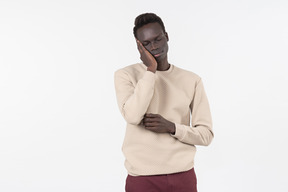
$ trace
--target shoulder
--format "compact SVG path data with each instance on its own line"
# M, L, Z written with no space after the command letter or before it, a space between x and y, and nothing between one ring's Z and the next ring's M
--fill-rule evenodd
M146 71L147 71L145 67L147 67L142 63L137 63L135 64L129 65L123 68L118 69L114 74L115 79L122 78L132 80L137 80L143 76Z
M123 68L121 68L115 71L115 75L117 73L123 73L132 74L141 72L145 71L144 64L140 63L136 63L136 64L129 65Z
M190 81L199 82L201 79L201 77L197 74L191 71L178 67L174 65L174 73L181 78L181 77Z

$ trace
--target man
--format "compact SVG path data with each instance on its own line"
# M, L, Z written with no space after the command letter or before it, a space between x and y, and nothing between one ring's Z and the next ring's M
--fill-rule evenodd
M127 122L126 133L122 149L126 159L125 164L128 174L126 181L126 192L150 192L154 191L165 192L197 192L196 177L194 170L194 158L196 150L195 145L209 145L213 138L212 123L208 101L200 77L193 73L179 68L169 63L167 57L168 47L167 43L169 39L163 23L160 17L152 13L146 13L138 16L135 20L134 33L141 58L143 62L126 67L115 72L115 85L117 100L121 113ZM190 112L192 117L190 127Z

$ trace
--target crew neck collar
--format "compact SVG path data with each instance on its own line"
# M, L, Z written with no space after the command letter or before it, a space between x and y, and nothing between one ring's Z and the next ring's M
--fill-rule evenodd
M170 64L170 68L169 66L168 70L162 71L157 70L156 73L157 74L165 74L169 73L174 69L174 65L172 64ZM141 63L142 65L145 69L146 71L147 69L147 67L143 62Z
M161 74L165 74L170 73L173 69L174 67L171 63L168 69L169 70L161 71L157 70L156 73Z

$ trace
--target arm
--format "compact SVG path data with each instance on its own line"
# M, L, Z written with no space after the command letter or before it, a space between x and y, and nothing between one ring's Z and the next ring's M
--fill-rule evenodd
M212 121L209 104L208 101L201 79L197 83L196 87L194 97L190 105L190 107L192 115L192 127L184 125L179 124L175 124L176 129L174 137L175 137L182 142L185 143L193 145L201 145L208 146L211 142L214 136L214 134L212 130Z
M194 145L204 145L206 146L210 144L214 136L212 129L212 121L208 101L204 89L203 85L201 80L199 80L196 86L194 97L190 105L192 116L192 127L186 125L174 123L166 119L158 114L147 114L144 116L143 123L146 129L154 132L161 133L169 133L180 141L187 144Z
M147 67L147 71L141 79L137 82L136 87L130 79L128 73L123 70L119 70L116 72L114 77L115 83L116 94L119 108L124 118L128 123L137 125L141 123L142 119L148 108L154 92L155 77L155 73L157 68L157 63L155 59L144 47L136 38L137 47L141 57L140 57L143 62Z
M147 110L153 95L154 91L155 78L155 74L149 71L145 72L144 76L137 83L135 87L129 79L128 73L123 70L117 70L114 77L115 83L116 95L119 108L122 115L127 122L128 123L137 125L140 124L143 117Z

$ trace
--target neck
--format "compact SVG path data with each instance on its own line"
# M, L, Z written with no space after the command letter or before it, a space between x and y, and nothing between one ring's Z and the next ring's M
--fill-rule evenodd
M170 68L170 64L169 64L167 59L157 62L157 70L160 71L165 71L169 69Z

